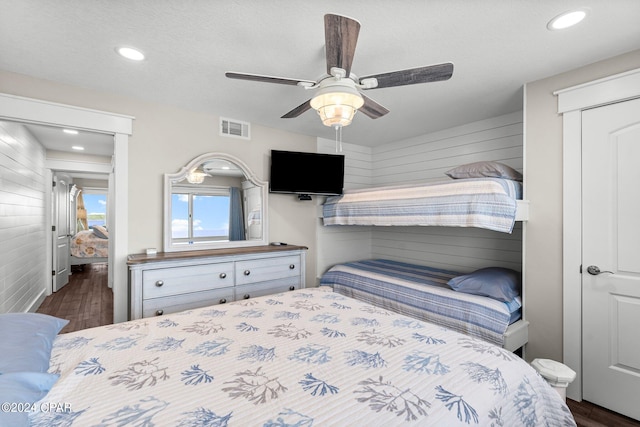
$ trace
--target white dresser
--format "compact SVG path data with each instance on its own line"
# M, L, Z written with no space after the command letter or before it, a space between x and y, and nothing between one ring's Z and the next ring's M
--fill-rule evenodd
M130 303L129 319L135 319L160 315L209 305L222 304L240 299L246 299L305 287L305 265L306 247L288 245L284 246L262 246L182 252L159 253L155 255L137 254L128 256Z

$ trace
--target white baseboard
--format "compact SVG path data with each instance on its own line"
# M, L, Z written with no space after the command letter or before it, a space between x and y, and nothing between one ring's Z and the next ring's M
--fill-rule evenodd
M47 290L43 289L27 308L26 312L32 312L32 313L36 312L44 300L46 296L46 291Z

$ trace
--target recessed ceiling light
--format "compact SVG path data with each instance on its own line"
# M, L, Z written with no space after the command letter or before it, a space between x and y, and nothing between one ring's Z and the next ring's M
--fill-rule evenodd
M71 147L73 150L82 151L86 149L82 146L73 146Z
M128 59L136 61L141 61L145 59L145 55L140 51L134 48L128 47L120 47L116 49L116 52L122 56Z
M77 135L78 133L78 131L77 130L69 129L63 129L63 132L69 134Z
M570 11L565 12L555 17L546 25L549 30L559 30L568 28L573 26L584 20L588 13L588 9L584 8L585 9L581 9Z

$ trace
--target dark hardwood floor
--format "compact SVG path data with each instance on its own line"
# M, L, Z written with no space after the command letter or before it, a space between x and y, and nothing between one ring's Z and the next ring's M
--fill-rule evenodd
M635 427L640 426L640 421L635 420L616 413L586 401L577 402L567 398L567 404L573 415L578 427Z
M60 333L64 333L113 323L113 293L107 285L107 264L89 264L81 271L74 267L69 283L59 291L46 298L38 310L38 312L70 320L70 322ZM584 401L578 402L568 399L567 403L579 427L640 427L640 422L618 414L588 402Z
M69 320L69 324L60 332L65 333L113 323L113 294L107 283L108 276L106 263L86 264L81 271L78 266L73 267L69 283L60 290L45 298L37 312L47 314Z

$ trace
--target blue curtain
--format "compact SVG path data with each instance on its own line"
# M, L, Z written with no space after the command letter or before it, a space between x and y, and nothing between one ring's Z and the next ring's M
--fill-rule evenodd
M230 187L230 204L229 227L229 240L232 241L245 240L245 235L241 194L240 189L236 187Z

